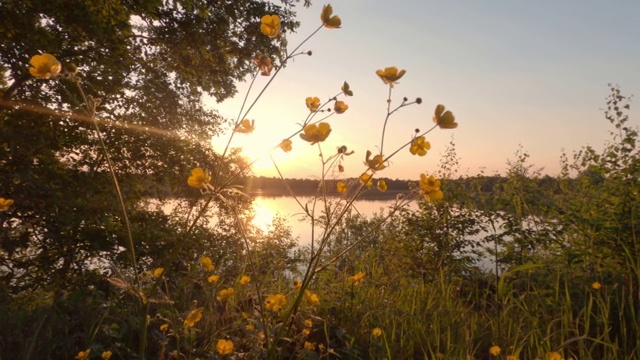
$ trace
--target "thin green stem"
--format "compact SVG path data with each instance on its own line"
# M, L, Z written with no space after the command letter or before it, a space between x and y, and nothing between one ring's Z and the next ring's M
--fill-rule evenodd
M123 197L119 182L115 173L115 169L111 160L105 143L97 121L95 119L95 103L90 103L77 79L74 81L84 103L87 114L90 118L94 126L97 137L111 176L119 203L122 211L124 224L127 234L128 242L132 263L136 285L139 285L139 277L137 269L137 263L133 237L125 203Z

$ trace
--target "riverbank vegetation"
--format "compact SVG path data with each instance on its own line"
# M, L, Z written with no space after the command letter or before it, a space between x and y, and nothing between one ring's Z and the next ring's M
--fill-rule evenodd
M407 71L391 66L378 69L387 107L379 144L366 144L376 151L354 154L350 147L323 149L323 141L331 135L331 120L349 110L348 99L358 91L348 83L336 84L336 95L323 100L312 96L304 99L308 110L302 120L273 144L273 151L295 151L296 147L315 146L319 153L317 180L293 181L280 178L278 186L257 185L249 162L232 144L235 136L250 136L255 124L248 114L260 95L248 100L237 119L225 119L201 104L204 93L221 100L235 94L234 80L267 78L264 90L292 58L311 54L300 47L320 31L337 31L343 22L330 5L324 5L316 31L291 51L284 33L295 30L294 2L271 3L247 0L228 3L182 1L129 3L78 1L75 6L8 1L0 4L2 44L0 55L3 76L0 115L0 308L0 357L27 359L329 359L631 359L640 357L640 158L637 129L629 125L630 98L612 85L603 116L611 125L611 137L601 150L587 147L561 158L563 172L557 177L542 176L524 148L517 149L505 175L458 175L458 159L453 140L437 167L408 182L383 177L394 156L428 157L430 131L451 131L459 126L452 110L424 99L396 98L394 90ZM312 228L310 246L300 248L285 221L277 220L269 231L258 229L251 222L251 188L285 188L288 194L313 192L312 200L298 203ZM419 129L398 149L385 148L387 121L408 106L426 106L433 122L428 129ZM384 214L367 219L350 210L353 201L369 194L394 193L395 204ZM362 176L350 179L341 177L344 157L362 157ZM210 136L227 132L227 147L221 154L210 149ZM173 210L162 209L171 200Z

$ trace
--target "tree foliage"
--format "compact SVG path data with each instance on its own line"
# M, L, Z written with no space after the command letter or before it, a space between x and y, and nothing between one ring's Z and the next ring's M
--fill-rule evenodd
M2 265L0 276L12 292L37 287L72 283L96 265L96 259L126 265L124 220L94 127L84 105L94 110L132 220L132 229L144 263L179 244L191 243L192 250L214 241L215 235L205 229L205 219L188 234L184 233L189 214L168 215L160 209L153 210L140 200L151 197L163 199L167 191L191 197L190 204L196 204L197 191L185 192L185 180L190 169L196 166L216 166L217 173L224 174L238 167L241 160L233 153L223 162L211 149L210 138L224 131L226 120L205 105L208 97L220 101L235 95L235 82L256 70L252 61L258 53L266 53L277 59L285 55L285 37L273 41L260 34L260 17L266 13L279 14L283 31L294 31L298 25L294 18L294 1L277 3L252 0L228 1L92 1L78 0L62 2L8 0L0 3L0 79L2 98L0 110L0 193L15 200L11 211L0 214L0 261ZM67 73L75 73L82 91L71 81L34 79L29 73L29 59L34 55L45 52L55 55L62 63ZM177 258L187 253L171 252Z

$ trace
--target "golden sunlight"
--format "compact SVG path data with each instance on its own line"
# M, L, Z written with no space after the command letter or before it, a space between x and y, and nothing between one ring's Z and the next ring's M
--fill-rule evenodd
M275 216L276 215L274 211L264 199L260 197L255 197L252 204L254 212L254 217L252 221L253 225L265 232L268 232L271 225Z

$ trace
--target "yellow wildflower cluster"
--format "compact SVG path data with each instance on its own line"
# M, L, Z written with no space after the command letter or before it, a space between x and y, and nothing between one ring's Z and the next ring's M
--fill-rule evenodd
M489 351L490 355L495 356L496 356L500 355L501 351L501 348L499 346L495 345L491 347L490 347Z
M348 109L348 105L342 101L336 101L334 105L334 111L338 114L343 114Z
M233 352L234 346L233 342L230 340L223 339L219 339L216 345L216 350L218 354L223 355L221 356L227 355Z
M367 173L363 173L360 177L360 182L366 185L366 186L371 187L373 186L372 175Z
M271 72L273 69L271 58L263 54L259 54L253 59L254 63L258 68L261 73L262 76L270 76Z
M366 154L365 165L367 165L371 170L378 171L382 170L386 168L386 166L384 162L384 156L381 154L375 155L372 159L371 156L372 155L371 151L367 150Z
M429 150L431 146L429 142L425 140L425 136L419 136L413 140L411 144L410 149L411 154L420 156L424 156L427 154L427 150Z
M384 83L389 85L392 89L394 86L397 82L407 71L403 70L398 71L398 68L394 66L388 67L383 70L377 70L376 73L381 79Z
M272 295L268 295L265 300L265 306L267 310L270 310L275 312L279 312L282 308L284 306L288 303L287 302L285 295L281 294L274 294Z
M317 112L320 106L320 99L317 97L307 97L305 101L306 103L307 108L312 112Z
M201 264L204 270L208 271L212 271L215 270L215 266L214 266L210 257L206 256L201 256L200 261Z
M201 168L194 168L191 175L187 181L188 185L195 188L203 188L207 186L211 180L211 176L210 176Z
M311 306L315 306L319 305L320 301L318 295L309 290L305 290L304 294L304 298L307 304Z
M30 63L31 67L29 69L31 75L37 78L42 78L47 79L58 76L62 69L61 63L57 60L54 56L47 53L44 53L40 55L36 55L31 58Z
M378 190L382 192L386 192L388 188L388 187L385 180L381 179L377 182L377 186Z
M164 268L160 267L158 268L156 268L153 272L154 277L158 278L162 276L164 273Z
M348 191L348 187L347 186L344 182L340 181L337 184L337 191L340 193L346 193Z
M204 307L200 307L193 310L187 315L183 323L185 327L189 328L193 327L196 323L200 321L202 317L202 313L204 309Z
M271 38L277 36L280 32L280 20L279 16L275 15L264 15L261 19L261 25L260 29L263 34Z
M245 285L249 283L251 279L249 276L248 276L245 275L240 278L239 282L241 285Z
M230 288L220 290L218 294L217 299L220 301L225 301L232 297L234 295L235 291L233 287L228 287Z
M362 282L366 274L363 272L359 272L354 275L349 277L348 278L348 282L355 285L360 285Z
M88 360L91 351L92 350L88 349L84 351L81 351L76 355L75 359L78 360Z
M321 19L323 24L326 28L333 29L340 28L341 24L341 20L339 16L335 15L332 15L333 11L333 10L330 4L326 4L328 5L324 5L322 11L321 15Z
M292 141L289 139L284 139L279 145L279 146L284 152L288 152L292 150Z
M376 327L377 328L372 329L372 336L376 337L380 337L382 334L382 330L380 328Z
M555 352L550 352L546 354L546 360L564 360L564 358L559 354L561 353Z
M443 194L440 188L440 181L433 176L428 177L424 174L421 174L420 177L421 179L419 185L422 192L427 199L434 201L439 200L443 198Z
M237 125L234 131L239 133L248 134L254 131L255 129L255 121L253 120L244 119Z
M433 120L441 129L455 129L459 125L455 121L455 116L449 110L445 111L445 105L439 104L436 108L434 113Z
M11 205L13 205L14 201L15 200L9 199L7 199L0 197L0 212L3 211L8 211Z
M309 124L304 127L303 132L300 136L302 139L313 144L324 141L328 137L331 132L331 127L328 123L324 122L320 122L319 124Z

